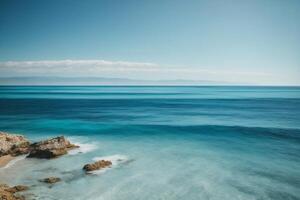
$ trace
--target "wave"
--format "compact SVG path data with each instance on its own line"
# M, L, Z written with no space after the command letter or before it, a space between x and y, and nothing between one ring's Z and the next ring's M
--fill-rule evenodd
M117 167L122 164L124 164L130 161L127 156L118 154L115 154L115 155L99 157L94 157L92 160L96 162L97 161L104 160L108 160L112 162L112 166L110 168L106 168L98 170L96 170L89 173L96 174L100 174L104 173L109 170L113 168Z
M267 138L288 140L292 140L300 143L300 129L288 128L259 127L243 126L237 126L215 125L155 125L151 124L147 125L146 124L142 125L133 124L125 125L115 125L113 126L109 125L101 124L101 128L94 132L90 131L89 133L99 135L103 134L107 134L107 129L108 127L111 135L118 135L122 136L127 135L152 135L171 134L175 135L180 134L188 135L187 134L205 135L216 136L220 135L224 136L228 135L233 136L239 136L256 137ZM104 131L99 131L102 129Z
M14 165L18 162L25 159L27 157L27 153L26 155L18 156L14 158L14 159L10 161L3 167L0 169L4 169L9 168Z
M86 153L91 152L97 149L98 147L97 143L93 143L89 142L89 143L82 141L78 141L82 139L82 137L69 137L70 142L78 146L79 146L79 148L73 149L68 152L68 154L73 155L75 155L81 153Z

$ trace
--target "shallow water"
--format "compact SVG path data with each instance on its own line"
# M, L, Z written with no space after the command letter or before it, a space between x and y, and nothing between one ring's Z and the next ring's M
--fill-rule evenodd
M211 200L254 199L277 199L288 200L300 199L300 87L295 87L0 87L0 130L20 133L35 141L57 135L65 135L73 142L81 145L81 149L73 151L68 155L52 160L20 159L8 167L0 170L0 180L10 184L25 184L31 186L31 190L25 193L29 199L89 199L93 200L160 199L207 199ZM87 175L81 170L84 164L103 158L113 159L113 168ZM61 182L51 187L37 181L48 176L57 176L63 178Z

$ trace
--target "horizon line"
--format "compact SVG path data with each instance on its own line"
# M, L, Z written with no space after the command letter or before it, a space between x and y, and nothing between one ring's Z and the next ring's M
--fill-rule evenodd
M71 84L59 85L43 84L29 85L31 84L26 85L26 84L21 85L17 84L1 84L0 82L0 87L50 87L48 86L55 87L79 87L77 86L84 87L300 87L300 85L282 85L284 84L278 85L262 85L248 84L250 85L244 84L245 85L241 84L236 85L232 84L201 84L195 85L189 84L183 85L185 84L177 84L179 85L173 84L168 84L170 85L164 84L149 85L147 84L101 84L94 84L90 85L86 84Z

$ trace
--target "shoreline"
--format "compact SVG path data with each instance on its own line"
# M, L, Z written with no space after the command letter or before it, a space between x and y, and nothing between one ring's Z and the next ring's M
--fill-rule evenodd
M6 166L8 166L6 165L17 157L14 157L10 155L4 155L6 156L1 156L0 159L0 168L2 168Z

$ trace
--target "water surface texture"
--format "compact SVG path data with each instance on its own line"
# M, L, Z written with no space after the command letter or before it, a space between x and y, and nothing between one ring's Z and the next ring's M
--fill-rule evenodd
M32 187L26 194L28 199L101 200L151 200L155 199L168 200L178 199L227 200L241 199L246 200L293 200L300 199L300 87L120 87L79 87L50 86L39 87L1 86L0 91L0 130L22 134L34 141L58 135L64 135L74 143L81 145L80 149L60 158L51 160L24 159L20 158L5 168L0 169L0 181L11 184L25 184ZM83 165L99 159L109 159L113 161L113 168L88 175L81 170ZM51 187L38 181L49 176L59 176L63 181Z

